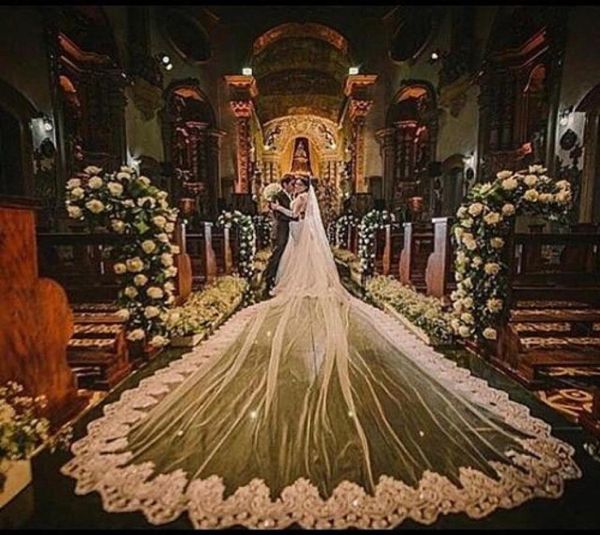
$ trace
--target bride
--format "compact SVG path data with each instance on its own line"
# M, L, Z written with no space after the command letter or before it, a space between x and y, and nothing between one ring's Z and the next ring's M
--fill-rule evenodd
M351 296L341 285L325 234L314 189L308 187L303 218L289 243L272 299L248 307L233 317L206 343L124 393L119 401L105 407L105 415L88 426L88 434L73 446L74 457L63 468L63 472L77 479L76 493L100 492L106 511L142 511L152 524L169 523L185 511L196 528L235 526L281 528L291 525L306 527L393 527L408 518L429 525L441 514L464 512L471 518L481 518L497 508L511 508L536 497L557 498L563 493L564 481L581 476L570 446L551 436L549 425L530 416L528 409L432 350L389 316Z

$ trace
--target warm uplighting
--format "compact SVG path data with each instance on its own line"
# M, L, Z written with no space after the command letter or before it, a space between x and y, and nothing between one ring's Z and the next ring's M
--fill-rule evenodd
M165 65L167 65L171 63L170 57L168 55L164 54L161 57L161 62Z
M433 51L430 56L431 61L437 61L440 57L440 55L438 51Z
M348 70L348 74L351 75L357 75L359 72L359 68L357 67L350 67Z
M242 69L242 74L245 76L251 76L253 75L253 71L252 68L246 67Z
M170 63L165 66L165 68L168 72L169 71L173 69L173 65Z

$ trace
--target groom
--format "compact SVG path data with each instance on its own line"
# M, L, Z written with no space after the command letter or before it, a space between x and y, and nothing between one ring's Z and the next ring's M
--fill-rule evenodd
M293 219L276 210L272 210L274 221L273 226L274 236L273 240L274 244L273 251L264 274L268 292L274 285L276 276L280 261L288 240L289 234L289 223ZM289 173L283 176L280 182L282 190L277 193L273 200L282 206L289 209L291 204L294 187L295 177Z

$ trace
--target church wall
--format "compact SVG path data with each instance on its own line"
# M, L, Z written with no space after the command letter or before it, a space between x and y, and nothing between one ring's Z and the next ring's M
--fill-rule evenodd
M1 6L0 12L0 78L23 95L39 111L48 114L52 114L52 107L47 53L43 20L41 12L34 7ZM26 58L23 57L26 50Z

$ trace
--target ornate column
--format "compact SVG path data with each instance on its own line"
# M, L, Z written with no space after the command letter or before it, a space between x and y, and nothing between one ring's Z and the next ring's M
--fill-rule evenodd
M352 166L354 189L356 193L364 193L367 189L365 182L364 163L365 154L364 143L364 127L367 114L373 102L371 89L377 79L377 75L350 75L346 77L345 94L348 98L348 110L349 116L352 126L352 139L353 143Z
M391 203L393 199L394 193L395 175L395 157L394 144L395 128L388 128L382 129L376 132L376 139L380 146L380 152L383 162L383 190L386 203Z
M236 140L237 176L234 188L236 193L250 193L250 144L252 114L254 113L254 106L253 99L257 94L256 82L254 76L236 75L228 75L224 77L229 87L230 95L229 102L232 110L236 118Z

